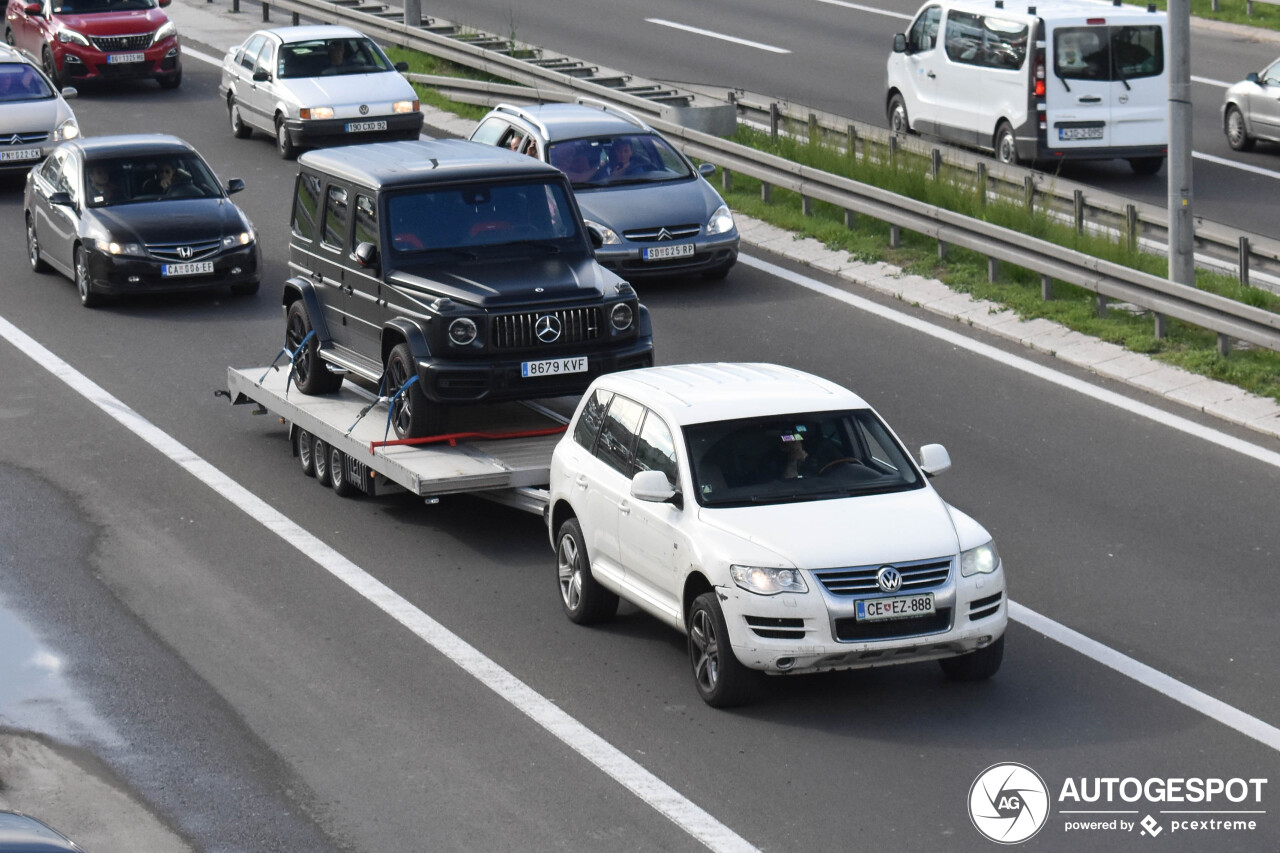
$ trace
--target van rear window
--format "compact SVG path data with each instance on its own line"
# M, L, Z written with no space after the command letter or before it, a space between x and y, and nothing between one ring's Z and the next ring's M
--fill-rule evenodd
M1106 27L1101 26L1057 28L1054 34L1054 69L1057 76L1069 79L1112 81L1158 76L1163 73L1163 49L1162 30L1160 26L1136 26Z

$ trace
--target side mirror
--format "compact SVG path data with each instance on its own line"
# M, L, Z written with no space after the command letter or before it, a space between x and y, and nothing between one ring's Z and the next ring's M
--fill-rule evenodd
M1246 77L1246 81L1257 85L1261 85L1259 74L1256 72L1250 72Z
M363 267L374 267L377 263L377 248L373 243L367 242L360 242L356 247L353 254L358 263Z
M679 495L665 475L659 471L641 471L634 475L631 482L630 495L638 500L653 502L664 502L671 501Z
M23 6L23 12L28 15L39 17L43 17L42 12L42 5L37 2L33 3L28 3Z
M172 0L158 0L158 5L163 8L169 6Z
M921 447L919 461L921 468L930 478L947 470L952 466L948 451L942 444L928 444Z
M604 238L602 233L597 229L589 225L586 228L591 243L594 249L600 249L604 244Z
M226 191L228 195L240 192L246 187L243 179L237 178L232 178L227 181Z
M78 90L74 87L67 86L61 90L61 95L64 100L75 99L78 95Z
M73 201L69 193L64 191L59 191L50 195L48 199L49 203L53 205L64 206L73 206Z
M253 82L266 82L270 80L271 76L269 72L263 69L254 70L252 77Z
M698 166L699 173L704 177L709 177L715 174L716 170L716 166L711 163L703 163Z
M406 73L411 69L408 63L404 61L394 63L394 67L397 72Z
M900 33L894 35L892 51L896 53L906 53L907 46L905 34Z

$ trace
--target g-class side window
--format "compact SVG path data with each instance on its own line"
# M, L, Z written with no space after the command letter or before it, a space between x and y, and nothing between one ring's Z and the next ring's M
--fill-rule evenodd
M601 425L604 419L612 393L603 389L597 389L588 401L575 427L574 434L574 441L589 451L592 451Z
M320 195L320 180L317 176L301 172L296 183L294 206L292 221L292 230L295 235L309 242L315 239L317 217Z
M341 250L345 245L349 215L348 192L346 188L338 186L330 186L326 194L325 213L323 231L323 244L327 247Z
M377 248L379 244L376 203L368 196L359 193L356 197L353 248L363 242L371 243Z

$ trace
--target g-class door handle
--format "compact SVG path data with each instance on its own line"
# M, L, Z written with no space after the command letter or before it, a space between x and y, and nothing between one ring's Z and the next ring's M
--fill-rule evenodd
M1102 101L1101 97L1097 96L1083 96L1079 98L1079 103L1098 103Z
M348 295L353 295L353 284L346 284L340 288Z
M318 271L314 271L311 273L311 277L314 282L318 284L323 281L323 275Z
M932 71L928 71L930 72L927 72L927 77L931 79L936 79L936 73Z

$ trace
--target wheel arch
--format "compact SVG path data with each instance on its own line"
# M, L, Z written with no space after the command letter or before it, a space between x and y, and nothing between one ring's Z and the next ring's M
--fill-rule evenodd
M701 571L694 569L685 579L681 602L681 621L685 631L688 632L688 615L695 600L704 593L712 591L716 588Z
M556 537L560 528L565 522L571 519L576 519L576 512L568 501L562 498L554 502L549 509L549 521L548 530L549 540L553 551L557 548Z
M425 332L417 322L399 316L383 326L381 338L380 354L382 363L386 364L392 349L400 343L406 343L415 359L430 358L431 353Z
M286 281L283 286L282 299L282 306L286 313L293 303L300 300L304 303L311 325L317 337L322 341L328 341L330 337L324 315L314 288L311 282L301 277L295 277Z

